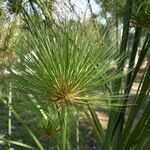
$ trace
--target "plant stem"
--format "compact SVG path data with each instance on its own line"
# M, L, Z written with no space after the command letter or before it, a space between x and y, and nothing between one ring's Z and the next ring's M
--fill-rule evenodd
M126 109L125 109L126 107L124 106L127 104L128 98L130 91L130 90L132 86L131 80L133 71L132 72L129 72L129 74L127 76L125 88L125 92L124 92L126 97L123 101L123 105L124 105L121 109L118 117L119 124L117 124L121 127L117 127L122 131L124 122ZM135 58L137 51L140 40L141 35L142 31L142 28L140 27L136 27L135 32L133 44L133 48L132 49L130 58L129 62L129 66L128 70L131 71L129 70L133 69L134 64L135 62ZM116 145L118 144L114 143L114 148L116 149L115 145ZM116 134L117 136L118 129L116 130ZM116 143L118 141L117 139Z
M85 111L85 113L90 122L97 137L99 143L103 143L103 138L100 134L98 130L98 126L97 128L95 121L94 123L94 120L90 115L89 113Z
M61 150L66 150L66 138L67 134L66 130L67 122L67 117L66 106L65 104L62 108L62 128L61 141Z
M105 137L104 132L99 119L98 119L97 115L93 109L92 108L91 109L89 105L88 108L89 110L94 123L102 139L103 142L104 140L104 135Z
M119 28L118 17L116 13L115 19L116 33L116 48L118 52L119 44L118 40L119 36Z
M133 83L135 79L139 69L140 68L145 57L149 49L150 45L150 35L148 34L145 39L145 41L143 45L141 53L140 53L138 61L134 71L133 74L131 81Z
M129 66L128 70L131 71L129 70L133 69L134 64L135 62L135 58L137 51L140 40L141 35L142 31L142 28L140 27L136 27L135 31L134 40L133 46L129 62ZM131 82L132 74L133 71L131 72L127 75L127 78L125 88L125 95L128 95L130 91L132 84ZM127 100L128 99L124 100L127 101Z
M119 145L118 148L119 150L123 145L125 146L126 141L129 135L129 133L131 130L131 128L134 122L135 118L144 102L146 95L147 92L149 88L150 84L149 85L150 81L150 66L147 70L145 77L143 81L143 83L139 94L136 98L135 103L136 105L131 107L131 109L126 125L124 129L124 131L120 139Z
M122 132L122 128L123 126L119 120L117 122L118 117L118 113L113 110L110 111L108 126L107 131L105 138L104 143L102 146L102 150L109 150L111 147L111 143L114 136L115 134L115 140L113 141L118 141L119 138ZM124 10L123 23L123 31L122 38L121 42L119 55L124 56L126 53L126 49L128 38L130 21L132 10L133 0L127 0L126 3ZM116 79L113 90L114 90L115 95L116 93L117 95L120 91L122 83L122 78L121 78L117 80ZM123 71L124 65L126 58L124 57L120 62L118 65L117 70L117 72Z
M76 145L76 150L77 150L81 149L79 147L79 113L77 109L77 115L76 128L76 141L77 147Z
M12 103L12 86L10 82L9 91L8 104L8 139L11 140L12 128L12 116L11 107L10 107ZM8 144L8 147L10 147L10 144Z
M126 54L126 50L128 38L130 21L132 10L133 0L127 0L126 3L126 4L124 12L123 23L123 27L122 40L121 42L119 55L121 55L121 56ZM119 72L122 71L123 71L124 65L126 58L124 57L120 62L118 65L118 68L117 68ZM121 87L122 79L118 79L116 82L115 92L119 92L119 91Z

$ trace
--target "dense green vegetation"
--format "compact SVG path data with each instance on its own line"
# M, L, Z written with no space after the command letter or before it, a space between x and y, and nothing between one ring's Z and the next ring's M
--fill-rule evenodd
M149 130L150 126L150 102L149 98L150 82L150 0L104 0L86 1L91 16L86 19L86 15L78 16L78 10L72 1L67 1L63 6L61 2L54 0L2 0L0 3L0 149L36 149L45 150L58 149L63 150L78 149L89 150L93 149L112 150L150 150L150 134ZM67 8L69 18L56 9ZM95 13L93 6L94 1L100 8L99 13Z

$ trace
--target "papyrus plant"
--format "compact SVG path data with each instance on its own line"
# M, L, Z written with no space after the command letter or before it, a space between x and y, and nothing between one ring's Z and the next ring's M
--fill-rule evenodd
M113 44L105 42L105 39L102 35L97 38L93 38L96 31L91 31L88 33L84 30L84 26L80 23L75 22L71 23L65 21L49 27L40 21L37 21L36 24L32 23L29 30L25 34L22 39L19 39L15 47L16 51L17 59L15 66L11 69L12 77L13 87L15 91L21 95L25 95L33 100L33 98L48 115L49 109L53 108L55 113L58 117L60 121L60 125L61 139L60 145L61 149L65 149L66 145L66 140L67 132L66 128L68 124L68 118L70 115L70 109L75 108L85 111L85 109L94 106L102 107L107 105L111 106L111 96L108 96L108 92L106 98L101 98L105 96L105 91L108 91L110 85L111 87L111 82L119 78L120 74L116 73L113 68L119 60L116 56L116 52Z

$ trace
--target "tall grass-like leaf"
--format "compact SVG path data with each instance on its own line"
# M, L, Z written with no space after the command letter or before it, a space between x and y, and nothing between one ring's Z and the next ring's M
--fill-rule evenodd
M115 136L115 141L118 141L120 135L122 131L123 126L122 122L122 118L120 119L118 118L118 114L112 110L113 111L110 111L108 126L108 127L104 144L102 149L106 149L106 150L111 148L111 144L114 133L116 133ZM123 23L123 32L122 39L120 47L120 53L118 54L125 55L126 51L126 48L128 39L129 29L130 21L132 10L133 0L127 0L126 3L124 10ZM115 93L119 93L119 92L121 88L122 83L122 79L118 79L120 80L115 81L114 88ZM118 65L118 71L123 71L125 61L125 57L124 59L122 59Z
M149 132L150 124L150 118L147 118L147 122L145 124L141 134L139 135L137 140L135 142L135 146L136 144L135 149L139 149L137 148L142 149L143 149L146 148L144 149L148 148L149 150L149 144L148 144L150 140L149 137L150 130Z
M96 126L96 130L97 129L99 134L100 134L101 137L101 141L99 142L103 143L104 139L104 132L99 120L94 110L92 110L89 106L89 110L92 117L93 121Z
M135 30L134 41L132 49L130 58L129 63L129 69L128 67L129 71L131 68L132 70L135 62L135 58L138 48L141 36L142 30L142 28L136 27ZM125 94L127 94L128 95L130 91L132 84L131 80L132 76L132 72L130 72L127 76L125 90Z
M138 71L141 66L148 51L150 46L150 41L149 34L147 34L147 35L144 42L142 49L140 53L139 58L133 73L132 79L132 83L133 83L137 75Z
M138 94L136 99L135 102L136 106L132 106L127 122L125 126L125 128L122 135L120 139L119 148L123 147L121 146L125 144L128 137L128 133L130 132L132 128L131 128L135 119L135 118L141 107L145 99L145 97L149 88L150 72L149 74L150 70L150 67L149 67L145 76L141 89L140 93ZM144 110L147 112L147 109ZM140 122L139 125L140 127Z
M133 141L137 141L134 139L138 139L139 136L136 136L139 134L140 136L140 133L144 130L142 130L146 124L146 123L149 119L150 115L150 108L149 110L150 106L150 101L147 105L147 106L144 110L144 112L141 117L139 121L134 129L131 133L127 141L126 145L124 149L128 149L135 144L134 143ZM146 136L142 136L142 139L146 140L147 139ZM147 130L148 132L148 129Z

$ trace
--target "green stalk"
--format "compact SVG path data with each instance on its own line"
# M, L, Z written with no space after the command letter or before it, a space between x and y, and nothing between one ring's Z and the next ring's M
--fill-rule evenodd
M109 120L106 132L106 137L105 135L104 143L102 149L103 150L110 150L112 146L111 145L113 144L111 144L115 130L117 132L118 131L117 128L117 117L118 119L117 113L113 110L112 109L109 113Z
M125 105L127 104L128 96L129 93L132 85L131 80L132 76L132 72L129 70L133 69L135 61L135 57L138 49L138 46L139 44L142 31L142 28L140 27L136 27L135 32L133 44L133 48L132 49L130 58L129 62L129 66L128 70L130 71L128 75L127 76L125 87L125 92L124 92L126 97L123 101L124 106L121 109L119 113L118 119L118 123L120 123L117 125L121 127L117 127L116 132L116 136L118 136L117 140L115 136L114 140L114 144L113 142L114 148L115 150L116 148L120 132L119 134L118 131L121 130L122 132L124 122L126 109L124 108L126 108Z
M137 52L141 36L142 30L142 28L140 27L136 27L135 32L133 46L129 62L129 66L128 70L131 71L129 70L133 69L135 61L135 59ZM125 88L125 95L127 96L129 93L132 85L131 80L132 76L132 72L129 72L129 74L127 76ZM126 97L125 102L126 104L127 99Z
M62 125L61 126L62 130L61 133L62 131L61 136L61 146L60 144L61 149L59 150L66 150L66 142L67 138L66 140L67 134L67 130L66 132L67 128L67 112L66 105L62 107Z
M76 128L76 141L77 147L76 145L76 150L79 150L80 149L79 144L79 113L77 109L77 115Z
M130 149L130 148L134 143L135 139L137 139L139 134L141 133L144 126L146 122L150 115L150 108L149 110L150 106L150 102L149 102L146 107L143 114L142 115L139 121L134 129L130 135L128 139L124 149L127 150L125 149Z
M91 118L90 114L85 111L85 113L92 126L95 133L97 137L99 143L103 143L103 140L99 132L98 131L96 126L92 118Z
M11 140L12 130L12 113L11 109L12 101L12 86L10 82L9 91L8 104L8 139ZM9 142L8 147L10 147L10 143Z
M126 54L126 50L128 38L130 24L130 20L132 11L133 0L127 0L126 3L124 14L123 21L123 28L122 39L120 47L120 51L119 55L121 56ZM118 71L123 71L124 65L126 58L124 57L120 62L118 65ZM118 79L118 81L116 83L115 91L118 92L119 92L119 91L121 87L122 79Z
M140 109L145 99L145 95L146 95L148 88L149 90L150 76L150 67L149 67L146 74L142 85L141 90L139 94L136 99L135 104L137 105L132 106L131 109L126 125L123 133L120 140L118 149L122 149L121 148L125 143L127 139L128 135L130 131L136 116Z
M45 113L40 104L38 104L38 103L33 97L30 93L29 96L31 100L31 101L35 106L40 113L41 115L45 120L46 122L48 119L48 115Z
M96 113L95 112L92 108L88 107L89 110L94 123L97 129L97 130L99 133L102 139L102 144L104 140L104 132L100 122L98 118Z
M146 131L149 131L150 119L150 115L148 119L147 117L147 121L145 125L141 135L139 136L141 137L137 137L139 138L135 141L136 143L135 149L144 150L147 148L144 148L146 145L149 150L148 146L150 146L149 143L150 143L149 132Z
M116 31L116 48L118 52L119 44L118 40L119 36L119 28L118 17L116 13L115 17L115 21Z
M105 138L104 143L102 147L102 150L109 150L111 148L111 144L113 136L114 133L115 135L115 140L118 141L118 139L120 136L122 132L123 123L118 120L117 122L118 115L119 114L113 111L115 110L111 110L110 112L108 125L107 132ZM132 10L133 0L127 0L126 3L124 12L123 21L123 30L122 39L120 47L120 51L119 54L124 56L126 52L127 43L128 39L129 29L130 21ZM115 81L114 88L114 93L118 94L121 88L122 80L122 78ZM126 58L124 57L120 62L118 65L117 70L118 72L123 71L124 65ZM116 129L118 130L115 130Z
M140 68L145 57L149 49L150 45L150 35L148 34L143 45L141 53L140 53L138 61L134 71L133 74L133 75L131 80L132 84L135 79L139 69Z

